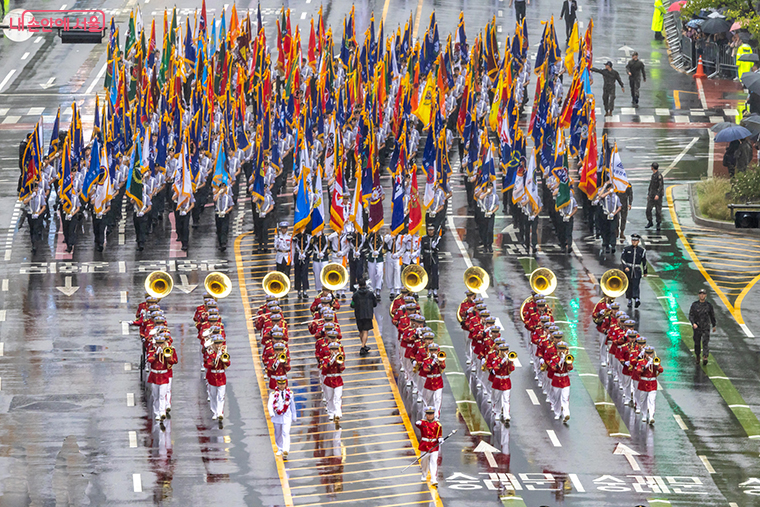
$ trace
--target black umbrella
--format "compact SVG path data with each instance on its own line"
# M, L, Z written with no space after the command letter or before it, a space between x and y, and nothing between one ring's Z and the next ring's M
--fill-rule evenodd
M745 31L741 31L737 33L737 34L739 38L743 42L748 42L750 41L752 37L750 33Z
M724 18L709 18L701 27L703 33L708 34L714 34L721 33L729 31L732 24L731 22Z
M723 122L716 123L716 124L711 127L712 132L717 133L727 128L732 127L736 125L735 123L723 121Z
M749 116L745 116L741 122L741 126L743 126L752 132L753 135L757 135L760 134L760 115L753 115Z
M739 61L745 62L760 63L760 55L753 53L749 53L751 54L745 54L739 57Z
M741 78L742 85L751 92L756 93L760 93L760 74L753 72L745 72Z

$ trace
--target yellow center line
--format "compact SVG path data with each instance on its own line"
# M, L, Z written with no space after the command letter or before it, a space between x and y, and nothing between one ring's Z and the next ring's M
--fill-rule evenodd
M673 190L676 185L670 185L667 190L667 197L672 221L677 234L681 240L687 252L699 270L718 295L726 307L739 325L745 325L741 311L741 304L744 298L749 291L760 279L760 275L753 279L744 289L737 298L733 306L727 296L704 267L685 236L681 228L674 205L673 196Z
M416 38L418 37L420 23L421 19L423 2L425 0L418 0L415 18L413 34L413 37Z
M263 409L270 437L270 442L273 454L276 454L277 448L275 441L273 424L268 414L267 401L268 403L268 392L261 366L258 360L258 346L256 338L256 331L253 323L251 310L244 275L244 270L241 264L242 257L240 251L240 243L243 238L252 234L250 232L239 236L235 240L235 256L238 267L237 271L239 287L244 309L248 330L249 343L251 348L254 366L262 402ZM293 502L284 465L282 459L275 458L276 467L279 475L283 494L284 504L288 507L293 506Z
M676 111L677 110L681 109L680 102L679 90L674 90L673 92L675 107Z

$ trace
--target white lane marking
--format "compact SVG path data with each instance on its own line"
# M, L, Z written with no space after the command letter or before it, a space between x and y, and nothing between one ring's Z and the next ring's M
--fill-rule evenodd
M59 10L63 10L66 9L67 5L68 4L63 4L59 9Z
M685 423L680 415L676 414L673 414L674 418L679 426L682 430L687 431L688 427Z
M708 165L708 178L712 178L714 173L714 150L715 144L714 140L715 134L711 129L707 129L709 139L708 160L707 159Z
M125 362L124 365L124 370L127 371L131 371L132 367L131 363L129 362Z
M533 405L540 405L540 402L537 397L535 393L532 389L526 389L528 395Z
M702 462L708 472L708 473L712 474L716 473L715 470L708 460L706 456L702 455L697 456L699 457L699 458Z
M710 376L712 377L707 377L711 380L729 380L729 378L725 376Z
M702 81L699 79L697 79L697 85L700 101L703 109L708 109L706 98ZM727 114L726 110L723 112Z
M739 505L738 504L734 502L730 502L729 505L729 507L739 507Z
M129 335L129 322L125 321L123 321L122 324L122 334L125 335Z
M595 402L595 406L605 405L606 406L614 406L615 404L611 402L602 401L600 402Z
M562 446L554 430L546 430L549 437L554 447L562 447Z
M4 356L4 343L2 342L0 342L0 356Z
M103 65L103 66L87 89L85 93L90 94L94 88L97 83L98 83L105 73L107 67L107 63Z
M128 294L127 291L120 291L120 302L123 303L127 303L127 298Z
M5 124L16 124L21 118L21 116L16 116L8 115L10 116L6 116L2 123Z
M595 373L580 373L579 376L585 376L596 377L599 375Z
M135 406L134 395L134 393L127 393L127 405L128 407L132 407Z
M45 109L44 107L33 107L31 108L30 108L27 114L27 115L32 116L38 116L43 114Z
M655 123L655 120L654 115L639 115L640 123Z
M124 245L125 243L125 235L123 234L119 234L119 238L118 241L119 245Z
M577 474L570 473L569 476L573 485L578 492L582 493L586 491L579 479Z
M7 74L0 84L0 91L1 91L15 73L17 69L11 69Z
M30 53L29 52L25 52L21 58L22 61L27 59L30 55Z
M141 476L139 473L135 473L134 475L133 473L133 486L134 492L142 492L142 489Z
M2 284L2 291L8 291L9 287L9 280L7 279L3 279Z
M454 221L452 216L448 216L447 220L449 228L454 238L458 248L462 256L467 267L468 268L472 267L473 265L470 258L468 253L463 243L460 238L455 226ZM489 297L487 293L483 292L480 296L485 299Z
M665 177L680 161L699 139L699 137L694 137L691 141L679 154L662 173L662 176Z
M752 338L754 337L754 335L750 330L747 325L742 323L740 326L743 331L747 337Z
M728 405L729 408L744 408L749 409L749 406L744 404L734 404L732 405Z
M126 262L124 261L119 261L119 273L125 273L126 271Z
M6 319L6 310L0 310L0 322L4 322Z
M519 358L516 358L512 361L516 368L521 368L522 366L521 361L520 363Z
M302 12L300 18L301 20L306 19L307 14L306 12Z
M574 254L575 254L578 259L582 258L583 256L576 243L574 241L572 245L572 250Z
M129 446L131 448L136 448L137 446L137 436L135 431L130 431L128 432Z
M33 43L36 44L40 43L43 39L43 37L42 36L38 36L34 41Z
M8 249L5 251L4 260L8 261L11 260L11 251L12 250Z

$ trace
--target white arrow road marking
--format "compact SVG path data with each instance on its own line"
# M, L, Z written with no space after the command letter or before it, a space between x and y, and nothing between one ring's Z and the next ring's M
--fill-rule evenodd
M56 78L54 77L52 77L48 79L47 83L41 83L40 85L43 89L47 89L54 85L53 84Z
M58 290L67 296L70 296L77 292L80 286L72 286L72 276L65 276L65 282L64 287L59 287L61 286L56 287Z
M488 462L490 467L494 468L498 468L498 464L495 459L493 455L495 453L500 453L500 451L483 440L482 439L473 451L474 452L479 452L484 453Z
M187 294L193 291L197 286L197 284L193 285L194 284L188 284L188 280L187 275L183 274L181 274L180 276L181 284L177 286L181 290L186 294Z
M630 56L630 55L633 50L634 49L626 45L622 46L624 47L619 48L619 51L624 51L626 55L626 57Z
M628 461L634 471L639 471L641 470L640 466L634 457L640 455L639 453L632 449L619 442L613 452L613 455L624 455Z

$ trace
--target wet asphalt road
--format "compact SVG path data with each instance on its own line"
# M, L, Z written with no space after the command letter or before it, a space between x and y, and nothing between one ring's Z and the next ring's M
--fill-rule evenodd
M62 253L55 221L51 224L47 247L31 257L27 227L17 229L16 183L18 143L42 113L51 121L56 108L77 100L84 110L85 131L100 81L93 85L104 64L104 46L65 46L50 36L21 43L0 42L3 74L14 73L0 91L0 233L6 238L0 320L0 480L3 505L156 504L198 505L221 501L229 505L283 505L282 482L273 456L239 289L221 304L232 358L224 429L212 423L203 393L192 319L207 271L224 270L236 283L239 264L231 247L224 254L214 247L212 215L204 215L204 227L192 231L191 248L186 258L173 245L168 220L153 234L145 252L136 253L131 219L110 236L104 253L95 253L88 228L70 259ZM510 218L497 217L495 255L478 253L474 220L468 215L461 183L457 182L444 246L440 316L432 303L423 305L442 342L448 335L451 357L443 401L443 430L459 428L459 435L444 446L438 491L444 505L665 505L754 505L760 490L757 443L748 437L759 435L758 347L711 290L719 325L710 345L720 372L695 366L684 342L678 309L686 312L698 289L707 285L666 212L664 231L643 238L655 276L642 283L642 306L634 313L639 329L657 349L664 366L655 428L646 427L621 403L618 389L598 367L598 338L589 314L600 293L593 280L618 263L618 257L604 255L576 220L576 252L568 257L558 253L548 220L542 224L542 252L531 262L509 232ZM594 61L599 67L609 58L622 70L626 45L639 51L649 71L638 111L617 110L606 131L616 140L636 193L626 232L644 232L643 207L651 160L668 169L667 184L676 184L711 174L707 130L690 126L730 114L718 100L703 105L692 80L670 69L664 46L650 37L650 2L620 3L580 2L579 21L594 16ZM486 268L494 278L487 305L504 325L508 341L524 365L514 373L511 428L493 425L466 369L463 337L454 314L464 291L461 277L468 261ZM529 290L525 273L536 265L552 268L559 278L554 308L566 316L564 325L581 360L571 380L571 422L566 427L554 421L528 370L526 335L515 314ZM120 320L130 320L141 297L143 277L156 268L170 270L178 286L163 303L181 360L174 380L172 420L163 432L150 421L138 369L139 339L133 330L126 335ZM455 28L460 8L464 10L469 39L494 15L504 35L511 33L514 14L506 2L407 2L391 0L356 5L357 33L362 36L372 11L391 28L418 17L420 36L434 7L442 36ZM338 474L308 502L346 504L345 490L362 489L355 476ZM533 1L527 10L532 46L540 35L539 20L559 15L560 2ZM742 314L749 333L760 333L756 287L744 296ZM396 340L387 317L386 292L376 318L390 357L395 357ZM104 8L124 22L133 3L80 1L68 8ZM404 498L387 498L370 486L350 498L368 505L405 505ZM293 20L304 34L317 3L289 1ZM689 220L683 193L673 193L685 231L694 242L710 233L697 227L685 230ZM351 7L345 3L324 4L325 22L336 27ZM274 45L276 2L261 3L270 44ZM158 22L166 1L139 2L146 21L156 12ZM482 439L499 450L493 461L473 451ZM236 209L235 235L251 230L251 219ZM415 400L403 387L400 393L411 419L420 411ZM631 461L612 452L620 442L639 454ZM628 107L627 95L618 90L618 107ZM724 236L752 251L740 236ZM39 1L39 8L60 8L59 4ZM67 279L77 292L66 296ZM195 8L196 3L180 2L179 8ZM223 6L209 1L209 13Z

